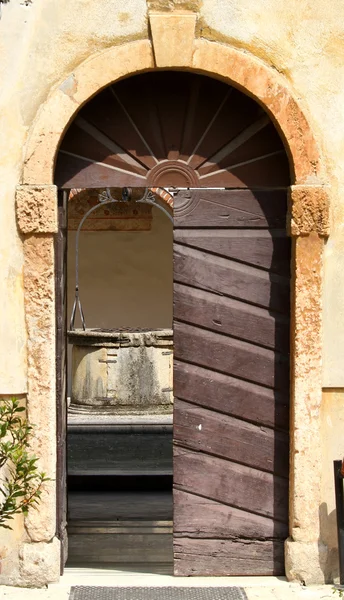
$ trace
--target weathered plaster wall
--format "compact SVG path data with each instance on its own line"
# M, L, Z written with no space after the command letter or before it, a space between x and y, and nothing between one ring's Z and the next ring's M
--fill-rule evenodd
M25 145L30 128L39 108L53 88L66 79L74 86L73 78L68 79L75 67L100 51L128 40L148 38L146 0L34 0L28 4L22 0L12 0L3 6L0 24L0 78L1 82L0 113L0 194L1 201L0 222L0 288L2 302L0 316L0 393L25 393L27 386L26 374L25 325L23 294L23 259L22 244L16 229L14 203L15 184L19 183ZM331 189L331 234L325 250L324 321L324 384L331 387L344 387L344 370L341 365L341 354L338 350L344 343L344 321L341 317L344 297L344 271L342 260L344 245L344 117L342 109L344 102L344 5L341 0L334 0L330 3L320 0L290 0L287 4L277 0L203 0L177 1L153 0L148 2L148 9L169 11L177 9L198 10L197 35L239 48L244 52L251 53L282 74L286 84L297 98L311 125L318 143L322 149ZM27 581L39 582L35 575L42 543L37 540L35 548L23 547L22 557L31 552L22 576ZM330 437L323 435L323 454L329 456L340 450L332 448ZM56 542L51 542L51 557L57 554ZM322 491L323 502L329 503L326 489ZM10 573L8 564L3 572ZM16 573L17 566L13 566L12 573ZM16 533L13 539L21 540Z

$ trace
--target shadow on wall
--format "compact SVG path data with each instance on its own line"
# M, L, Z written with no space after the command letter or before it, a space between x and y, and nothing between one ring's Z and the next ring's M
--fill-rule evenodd
M325 583L331 583L336 582L339 578L339 563L337 541L337 533L336 510L328 511L328 506L326 502L323 502L319 508L320 535L319 542L319 563L324 575L324 579Z

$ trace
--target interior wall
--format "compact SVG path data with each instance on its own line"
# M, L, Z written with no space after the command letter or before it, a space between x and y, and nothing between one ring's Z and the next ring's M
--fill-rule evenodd
M81 232L79 250L79 289L87 327L92 328L140 327L149 328L172 328L172 305L173 271L172 267L173 235L172 223L162 211L154 207L151 231L123 232L119 231ZM74 297L75 275L75 231L68 233L67 289L68 293L68 319L71 313ZM75 325L80 328L80 319Z

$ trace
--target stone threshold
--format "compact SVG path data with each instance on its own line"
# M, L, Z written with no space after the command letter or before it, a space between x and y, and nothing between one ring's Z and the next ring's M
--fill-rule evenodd
M231 587L235 586L242 587L257 587L274 588L279 587L287 589L291 586L300 589L300 583L289 583L285 577L262 576L238 577L174 577L172 573L172 565L164 563L158 564L128 564L115 566L85 567L67 567L58 584L49 584L49 588L80 585L123 587L151 586L162 587L170 586L177 587Z

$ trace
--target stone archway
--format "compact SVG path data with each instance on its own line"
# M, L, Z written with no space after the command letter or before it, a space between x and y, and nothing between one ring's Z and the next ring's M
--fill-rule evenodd
M25 264L24 268L26 319L28 334L28 414L31 421L45 426L36 447L44 468L54 478L56 459L55 426L55 322L54 299L54 236L57 227L56 208L57 189L52 183L55 159L60 141L75 113L89 98L110 83L136 73L158 69L186 69L210 75L236 86L257 100L271 116L285 143L292 167L294 183L290 190L290 232L294 239L294 286L292 316L292 392L290 496L290 537L287 543L286 564L288 578L308 581L321 579L322 573L319 558L319 527L318 506L320 470L318 435L321 392L322 319L321 315L322 259L324 239L328 234L328 201L320 155L308 121L281 76L254 57L224 45L194 37L196 15L151 15L152 42L144 40L113 48L86 61L53 91L42 107L31 132L25 154L22 183L17 190L17 219L24 243ZM26 528L31 541L43 543L42 552L48 561L57 561L55 536L55 509L54 482L50 482L43 499L42 510L26 518ZM165 44L163 36L167 33L177 43ZM320 554L326 552L326 548L320 544ZM40 402L43 394L46 402Z
M152 184L199 189L176 193L174 212L174 435L174 569L176 574L284 574L284 540L288 537L289 359L290 240L286 235L287 191L290 184L289 164L283 144L267 114L252 98L219 80L198 74L173 70L151 72L132 76L105 88L82 107L65 134L59 149L55 172L55 183L62 189L75 185L91 189L97 185L134 187ZM229 438L214 450L214 432L218 427ZM190 525L200 510L206 539L198 538L199 524ZM202 433L196 440L193 419L200 420ZM189 559L190 545L196 550L193 559ZM75 546L73 535L70 539L71 557ZM244 482L241 487L232 483L239 478ZM201 458L195 465L195 447ZM207 485L215 471L214 486ZM197 468L203 475L195 479ZM258 478L261 496L256 491ZM58 315L64 310L59 302ZM61 526L60 539L65 535Z

